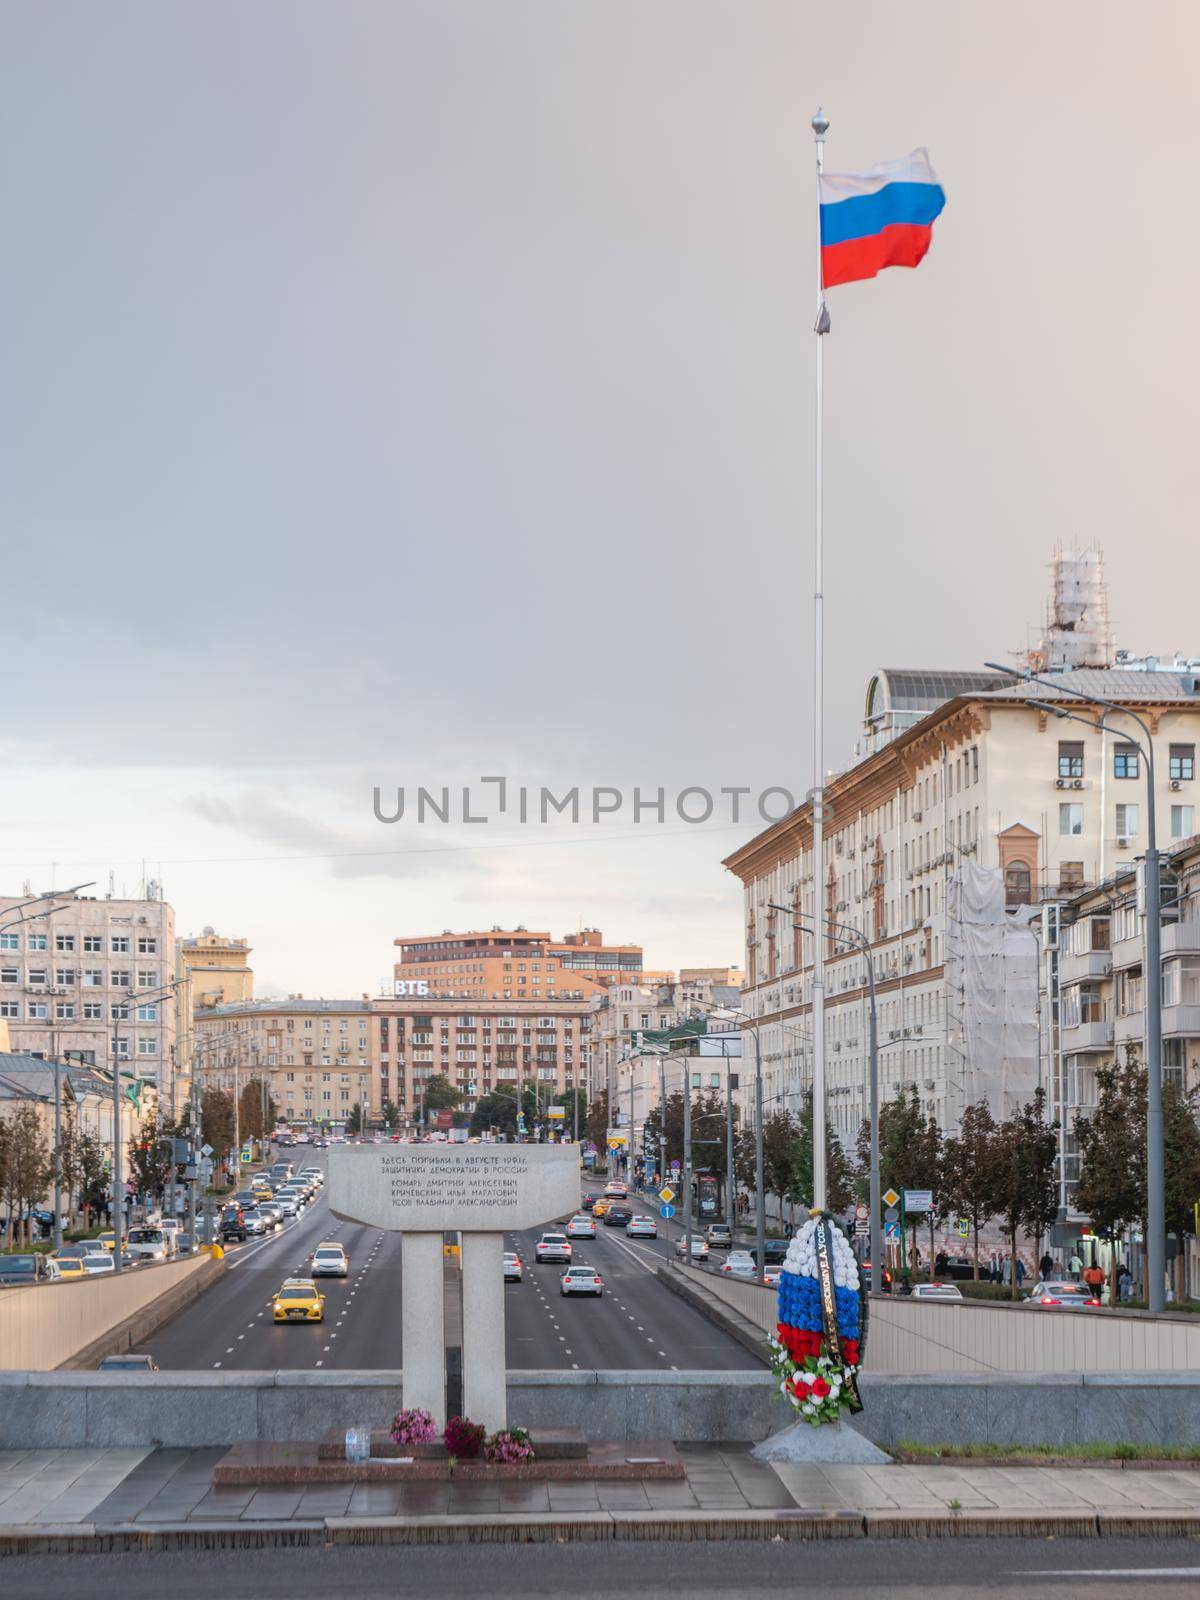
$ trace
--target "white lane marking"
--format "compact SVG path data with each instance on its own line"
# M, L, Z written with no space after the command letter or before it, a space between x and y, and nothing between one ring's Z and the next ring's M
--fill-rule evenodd
M318 1360L314 1365L319 1368L323 1366L323 1360Z
M1164 1567L1160 1568L1130 1569L1054 1569L1046 1571L1035 1570L1015 1573L1019 1576L1066 1578L1070 1577L1089 1578L1105 1578L1122 1577L1127 1578L1200 1577L1200 1567Z
M226 1354L233 1353L234 1347L228 1347L226 1353Z
M213 1364L214 1369L221 1367L222 1363L218 1361Z

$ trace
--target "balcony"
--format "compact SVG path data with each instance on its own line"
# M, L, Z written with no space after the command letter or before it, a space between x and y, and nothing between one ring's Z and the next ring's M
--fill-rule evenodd
M1060 957L1060 983L1065 986L1077 982L1108 977L1112 973L1113 959L1112 950L1092 950L1082 954L1063 953Z
M1163 957L1187 954L1200 954L1200 919L1191 919L1163 926L1161 933L1161 952Z
M1140 931L1133 937L1114 941L1112 948L1112 966L1114 970L1140 965L1143 959L1144 948L1142 935Z
M1115 1026L1115 1042L1119 1047L1130 1042L1140 1042L1144 1035L1145 1024L1143 1011L1138 1010L1117 1016Z
M1162 1009L1162 1032L1164 1037L1200 1038L1200 1003L1182 1003L1175 1005L1165 1005Z
M1064 1025L1062 1029L1062 1046L1064 1053L1080 1053L1111 1050L1114 1042L1114 1025L1111 1019L1085 1021L1070 1026Z

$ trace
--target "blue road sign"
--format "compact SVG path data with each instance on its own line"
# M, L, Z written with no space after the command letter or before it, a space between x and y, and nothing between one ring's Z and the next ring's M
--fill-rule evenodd
M674 1216L676 1208L673 1205L665 1204L660 1207L660 1215L663 1219L668 1220Z
M890 1238L896 1238L899 1234L899 1226L898 1222L885 1222L884 1229L885 1237Z

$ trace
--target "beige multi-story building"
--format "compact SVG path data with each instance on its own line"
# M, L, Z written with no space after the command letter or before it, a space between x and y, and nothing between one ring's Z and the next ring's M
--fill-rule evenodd
M582 1000L602 992L613 983L657 976L643 973L643 951L636 945L605 945L600 930L586 929L554 942L548 932L515 927L397 938L400 956L393 969L397 985L426 984L429 992L451 997L503 1000Z
M156 885L150 884L144 897L135 899L96 898L69 893L53 900L49 916L41 904L28 907L28 920L18 921L25 896L0 896L0 962L0 1019L7 1023L11 1049L41 1058L65 1057L106 1069L115 1057L128 1062L138 1078L156 1084L164 1107L170 1103L177 1076L174 913Z
M639 1035L657 1033L741 1004L741 972L737 968L685 969L690 979L664 983L621 984L613 987L594 1003L591 1034L589 1100L606 1090L614 1107L620 1099L621 1084L628 1082L623 1064L635 1054ZM736 984L722 981L727 975L737 978Z
M356 1106L365 1107L368 1117L377 1117L382 1103L369 1000L313 999L293 996L218 1005L195 1014L195 1065L200 1087L220 1087L236 1093L250 1080L265 1081L282 1120L340 1124Z
M747 961L746 1007L759 1029L767 1098L795 1106L811 1081L812 935L794 924L819 915L825 923L825 1062L830 1121L851 1142L866 1112L867 999L863 958L836 939L826 923L837 920L866 936L877 976L883 1098L915 1083L924 1107L943 1126L955 1126L964 1105L985 1097L1003 1115L1032 1090L1039 1072L1035 906L1101 882L1136 860L1146 841L1146 764L1132 740L1143 736L1131 718L1116 711L1101 727L1099 710L1073 698L1073 688L1104 697L1145 718L1156 756L1158 813L1166 835L1182 839L1196 831L1196 746L1200 739L1200 672L1126 662L1114 669L1079 668L1034 685L995 674L881 671L872 678L867 697L866 758L827 782L823 858L813 861L810 802L730 854L725 863L744 884Z
M194 1020L196 1014L223 1004L242 1004L253 997L253 972L249 965L250 947L247 940L231 938L218 934L208 925L198 937L177 940L176 949L178 1056L183 1092L190 1083L190 1076L196 1051Z
M515 1094L525 1081L535 1082L548 1097L585 1085L592 1024L591 1002L559 995L526 1000L443 998L430 996L381 997L370 1002L380 1071L380 1095L395 1102L410 1117L421 1105L423 1085L433 1076L445 1075L462 1097L461 1108L469 1113L479 1098L493 1091Z

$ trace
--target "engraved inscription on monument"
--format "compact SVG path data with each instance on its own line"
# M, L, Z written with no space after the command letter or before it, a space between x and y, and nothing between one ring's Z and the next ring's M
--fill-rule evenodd
M499 1145L434 1146L413 1145L384 1147L335 1147L330 1150L329 1193L331 1211L341 1218L406 1232L450 1230L501 1232L548 1222L577 1208L581 1197L577 1146Z

